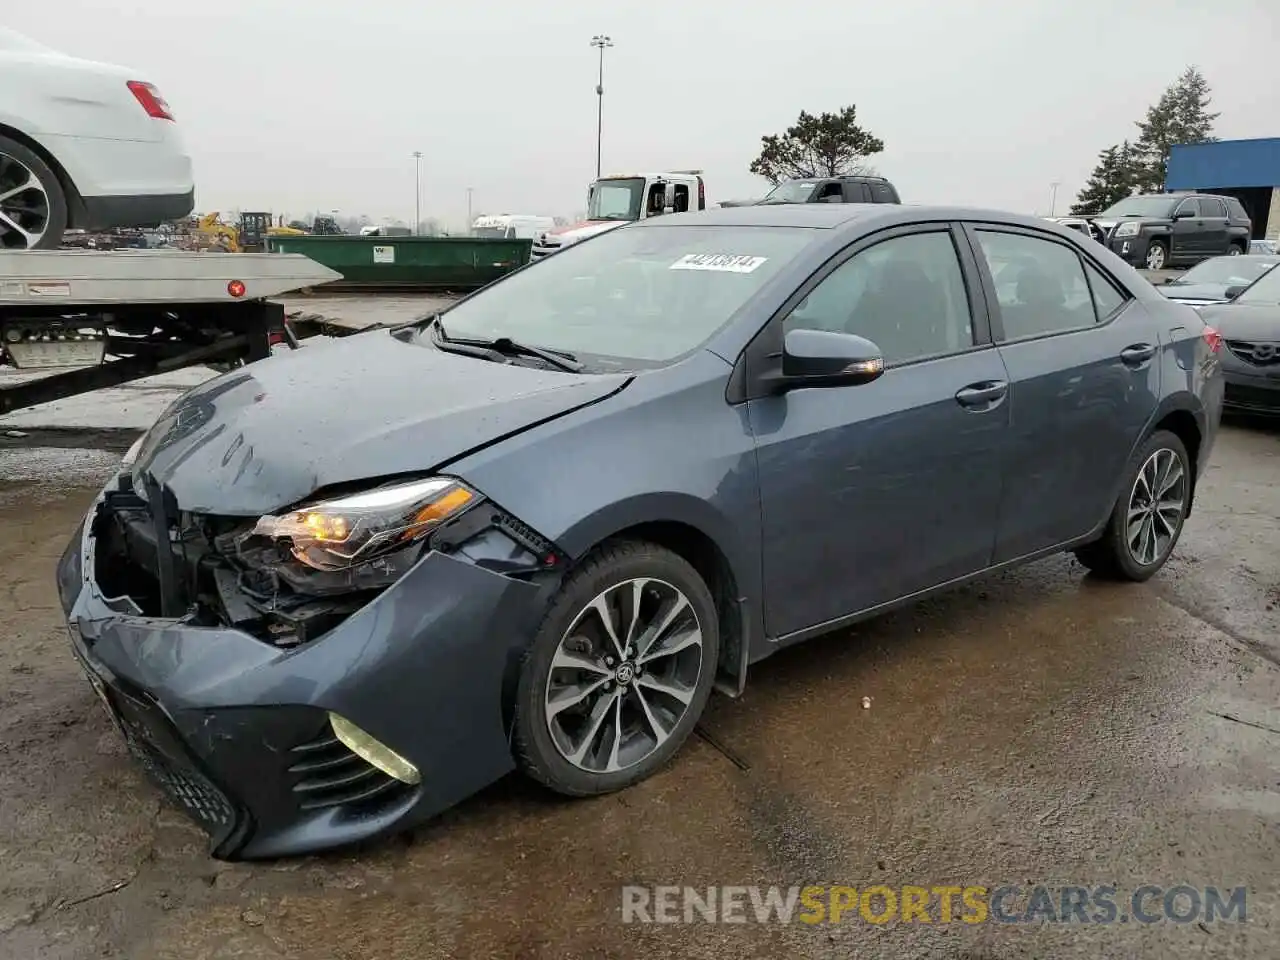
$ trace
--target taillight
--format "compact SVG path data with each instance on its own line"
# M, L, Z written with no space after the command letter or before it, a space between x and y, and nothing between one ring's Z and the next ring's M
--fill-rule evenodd
M1211 352L1218 353L1223 343L1223 339L1220 333L1212 326L1206 325L1202 335Z
M128 81L127 86L142 107L151 118L173 121L174 118L167 103L154 85L140 81Z
M705 210L705 184L702 178L700 176L697 178L698 182L698 210Z

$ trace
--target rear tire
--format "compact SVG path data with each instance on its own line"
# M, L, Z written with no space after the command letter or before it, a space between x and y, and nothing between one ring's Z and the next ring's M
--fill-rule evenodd
M1082 564L1098 576L1110 579L1138 582L1146 581L1163 567L1179 539L1190 502L1193 472L1185 446L1174 433L1162 430L1154 433L1135 453L1128 465L1120 495L1100 539L1077 549L1075 554Z
M1236 243L1230 244L1227 253L1231 256L1237 256L1244 255L1246 251L1244 245Z
M568 578L554 598L522 662L514 709L513 748L517 763L526 774L560 794L582 797L618 791L652 775L671 759L694 728L711 693L718 660L719 638L716 607L707 585L687 561L667 549L647 542L625 541L600 547ZM612 636L604 626L607 613Z
M53 249L59 246L68 223L68 208L66 194L56 174L42 158L23 144L0 134L0 197L5 197L0 202L0 250L38 250Z
M1168 263L1168 248L1164 242L1159 240L1153 240L1149 245L1145 260L1146 268L1153 271L1164 269Z

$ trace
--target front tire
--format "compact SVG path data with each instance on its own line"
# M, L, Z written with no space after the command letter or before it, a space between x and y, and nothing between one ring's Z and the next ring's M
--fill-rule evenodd
M551 603L521 666L514 714L513 749L522 771L559 793L570 796L590 796L619 790L646 778L668 763L694 728L712 691L719 650L718 617L710 589L691 565L677 554L649 542L623 541L598 549L567 579Z
M39 250L56 248L60 244L68 222L68 206L65 192L55 173L42 158L23 144L4 136L0 136L0 250Z
M1153 240L1150 244L1147 251L1145 261L1147 270L1155 271L1164 269L1168 261L1168 249L1163 241Z
M1076 557L1095 574L1110 579L1143 582L1161 569L1171 554L1181 534L1191 496L1193 469L1184 443L1170 431L1157 431L1137 450L1126 471L1124 485L1101 539L1076 550Z

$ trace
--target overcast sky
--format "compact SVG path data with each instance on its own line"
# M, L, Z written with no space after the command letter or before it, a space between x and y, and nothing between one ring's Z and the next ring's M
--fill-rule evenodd
M1104 0L953 0L726 2L718 0L469 0L46 0L4 4L4 24L74 55L127 64L158 84L177 113L196 163L198 209L267 209L293 215L337 209L344 215L413 217L415 149L423 151L423 213L459 225L466 216L468 187L474 188L474 211L567 215L580 210L595 170L596 54L588 42L598 32L614 37L605 59L604 172L703 168L711 201L761 195L764 183L746 172L763 134L783 131L803 108L814 113L856 103L861 121L887 145L873 163L910 202L952 202L1048 213L1051 181L1059 180L1058 212L1064 211L1105 145L1136 134L1132 123L1188 63L1197 63L1213 86L1220 138L1280 136L1280 77L1273 54L1280 39L1280 3L1275 0L1168 0L1156 5Z

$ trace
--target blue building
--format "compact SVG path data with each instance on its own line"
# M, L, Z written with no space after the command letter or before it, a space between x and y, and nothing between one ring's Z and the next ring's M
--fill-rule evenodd
M1253 238L1280 239L1280 138L1260 138L1173 146L1167 168L1166 191L1195 191L1233 196L1239 200L1253 220Z

